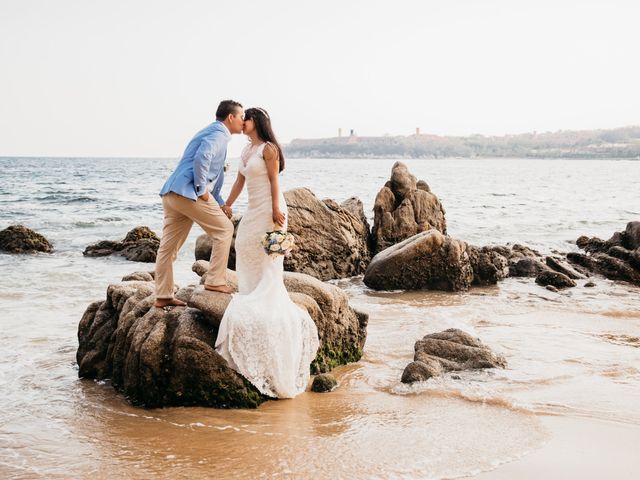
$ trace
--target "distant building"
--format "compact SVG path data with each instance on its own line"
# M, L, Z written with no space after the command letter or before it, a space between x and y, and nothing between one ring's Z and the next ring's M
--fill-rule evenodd
M338 128L338 137L341 138L342 136L342 128Z
M416 130L415 135L418 136L420 135L420 128L418 127L416 127Z
M350 136L356 136L355 131L354 129L350 129Z

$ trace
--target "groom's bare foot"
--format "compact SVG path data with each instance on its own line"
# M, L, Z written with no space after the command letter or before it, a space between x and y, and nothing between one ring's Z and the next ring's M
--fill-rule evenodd
M178 299L174 298L170 299L156 299L153 306L159 308L169 307L174 306L186 306L186 303Z
M215 292L219 292L227 294L231 294L237 291L233 288L226 285L222 285L214 286L204 284L204 289L210 291Z

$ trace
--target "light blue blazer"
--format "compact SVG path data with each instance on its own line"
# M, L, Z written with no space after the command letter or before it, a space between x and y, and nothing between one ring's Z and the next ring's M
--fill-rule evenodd
M222 122L216 121L197 133L187 146L181 160L174 171L165 183L160 192L161 196L173 192L195 201L207 191L211 192L218 204L222 205L225 203L219 195L224 181L224 167L227 151L227 146L231 136L230 132Z

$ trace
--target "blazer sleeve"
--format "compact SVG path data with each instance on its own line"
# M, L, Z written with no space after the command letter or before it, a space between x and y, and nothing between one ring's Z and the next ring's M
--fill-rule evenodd
M220 135L215 134L204 138L203 138L199 147L194 157L193 169L195 190L197 196L201 196L206 192L207 180L207 176L211 165L212 159L217 158L223 143Z

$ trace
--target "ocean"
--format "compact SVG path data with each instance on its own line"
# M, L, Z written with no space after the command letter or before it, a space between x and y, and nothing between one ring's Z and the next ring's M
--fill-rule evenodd
M158 192L177 159L0 158L0 230L19 222L45 235L54 245L54 254L0 255L0 478L9 478L297 478L526 478L529 462L558 462L555 471L580 472L580 478L631 478L640 468L637 446L640 442L640 288L595 277L596 288L577 287L556 294L535 284L533 279L511 278L496 285L462 292L374 292L363 285L361 277L333 281L347 292L353 306L370 314L368 337L362 361L335 369L340 388L329 394L306 393L292 400L267 402L253 411L194 408L140 409L131 406L106 383L77 379L77 324L90 301L104 299L107 286L133 271L153 269L153 264L132 263L118 257L86 258L81 253L88 244L105 239L120 240L132 227L144 225L161 234L162 210ZM640 220L640 160L499 159L403 159L416 178L426 180L445 207L449 235L476 245L525 244L543 253L577 251L575 241L581 234L606 239L633 220ZM319 197L343 201L352 196L360 197L371 220L375 195L388 179L395 159L289 159L281 178L283 190L307 186ZM449 375L411 386L400 384L401 371L412 359L414 342L425 334L453 327L469 332L506 357L509 368ZM191 271L196 237L202 233L196 225L175 264L176 282L182 286L199 281ZM222 194L229 191L237 166L233 159ZM243 195L233 208L241 214L247 200Z

